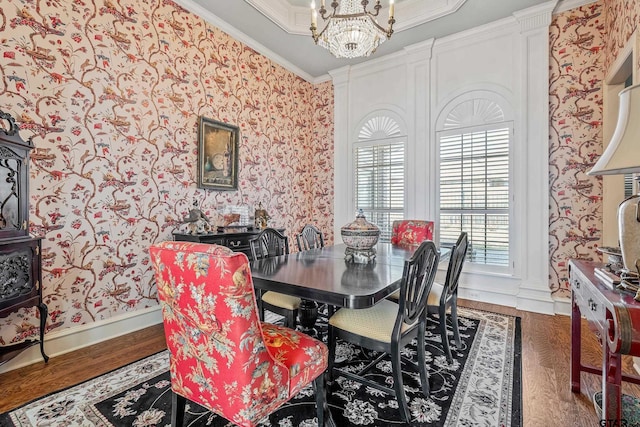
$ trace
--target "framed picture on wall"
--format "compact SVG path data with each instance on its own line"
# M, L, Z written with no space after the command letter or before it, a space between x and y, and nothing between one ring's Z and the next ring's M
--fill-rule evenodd
M201 116L199 121L198 142L198 188L218 190L237 190L239 129L237 126L212 120Z

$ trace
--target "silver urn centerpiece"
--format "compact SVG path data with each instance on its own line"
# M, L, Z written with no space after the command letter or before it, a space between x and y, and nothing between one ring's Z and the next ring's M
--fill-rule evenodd
M361 208L354 221L341 227L341 237L347 248L345 252L345 260L356 263L362 264L366 264L374 261L376 256L376 251L374 247L378 241L380 233L379 227L367 221Z

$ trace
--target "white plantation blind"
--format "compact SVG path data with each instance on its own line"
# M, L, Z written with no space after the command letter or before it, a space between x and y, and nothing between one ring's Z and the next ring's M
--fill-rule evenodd
M509 266L509 149L512 132L511 125L502 123L494 126L445 132L441 133L439 138L440 156L440 245L445 246L454 245L462 230L469 234L470 244L467 260L474 263L499 266Z
M626 198L630 197L635 194L633 186L633 174L625 174L624 177L624 197Z
M405 155L406 149L404 141L400 142L392 142L384 141L373 144L356 144L354 149L355 169L355 198L356 208L362 209L368 221L377 225L381 229L380 241L390 241L392 221L404 218L405 196Z

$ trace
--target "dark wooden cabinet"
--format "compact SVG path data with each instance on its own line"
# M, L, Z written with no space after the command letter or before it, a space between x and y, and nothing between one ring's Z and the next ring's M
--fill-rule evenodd
M17 343L0 346L0 365L4 364L32 345L40 344L40 349L45 362L49 360L44 351L44 334L48 310L42 299L41 256L41 238L30 237L28 232L29 216L28 206L29 154L33 146L31 139L23 142L18 133L18 128L12 116L0 111L0 120L2 124L0 131L0 318L6 317L22 308L37 307L40 315L40 328L39 339L22 340L18 336Z
M234 251L245 253L250 260L251 258L251 254L249 241L260 233L261 230L257 229L252 229L245 231L196 234L191 234L179 232L174 232L173 235L175 241L188 241L201 243L216 244L228 247Z

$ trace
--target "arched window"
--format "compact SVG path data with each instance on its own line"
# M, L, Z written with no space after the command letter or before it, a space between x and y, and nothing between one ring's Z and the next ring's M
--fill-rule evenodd
M438 134L439 158L439 224L440 242L442 246L453 245L462 231L466 231L470 239L470 250L467 256L467 262L498 267L508 267L510 262L509 234L510 228L510 147L513 137L513 123L508 120L502 107L494 100L483 98L466 98L450 109L440 127Z
M354 146L354 168L355 174L354 181L355 207L362 210L369 221L377 225L381 229L380 241L390 241L392 221L404 218L405 205L406 163L406 133L397 119L387 114L377 114L365 120L358 132L358 138Z

